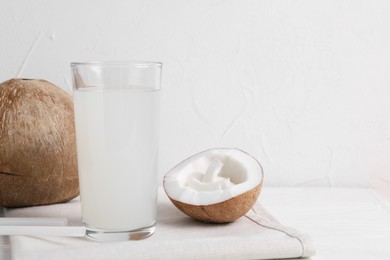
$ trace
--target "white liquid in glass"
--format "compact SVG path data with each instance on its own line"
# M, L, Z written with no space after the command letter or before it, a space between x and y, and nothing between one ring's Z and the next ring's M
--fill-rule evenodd
M156 219L157 185L157 177L159 105L159 91L139 91L112 89L114 90L102 90L90 88L74 91L74 100L80 186L83 222L92 228L111 230L132 230L149 226L154 224Z

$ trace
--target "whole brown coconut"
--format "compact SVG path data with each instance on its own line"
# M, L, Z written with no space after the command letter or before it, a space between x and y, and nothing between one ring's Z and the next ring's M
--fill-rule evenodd
M0 206L9 207L32 206L50 204L67 201L79 195L76 146L72 97L58 87L44 80L18 79L11 79L0 84Z

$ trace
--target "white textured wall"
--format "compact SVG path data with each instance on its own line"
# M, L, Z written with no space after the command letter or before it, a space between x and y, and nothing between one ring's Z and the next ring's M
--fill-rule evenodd
M13 77L46 79L71 92L69 62L76 61L126 59L164 61L160 176L172 166L191 154L210 147L238 147L247 151L259 159L264 166L267 185L329 185L366 186L372 184L382 188L390 181L390 1L371 0L275 1L182 1L178 0L152 1L81 0L76 1L22 0L0 2L0 82Z

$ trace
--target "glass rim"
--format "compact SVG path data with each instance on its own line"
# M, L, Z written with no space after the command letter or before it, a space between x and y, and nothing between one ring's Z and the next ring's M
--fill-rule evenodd
M162 62L150 61L143 61L123 60L119 60L115 61L114 60L110 61L98 61L78 62L71 62L70 64L72 68L75 67L126 67L145 68L158 68L162 67L163 63Z

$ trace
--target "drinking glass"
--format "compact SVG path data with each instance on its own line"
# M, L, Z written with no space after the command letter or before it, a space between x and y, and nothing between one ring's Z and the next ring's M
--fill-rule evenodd
M162 64L158 62L130 61L114 61L110 62L71 62L75 120L81 205L82 211L82 220L86 228L86 236L92 239L100 241L137 240L151 235L155 232L158 184L157 177L159 126L159 107Z

